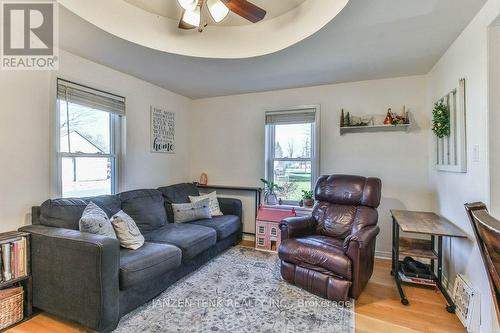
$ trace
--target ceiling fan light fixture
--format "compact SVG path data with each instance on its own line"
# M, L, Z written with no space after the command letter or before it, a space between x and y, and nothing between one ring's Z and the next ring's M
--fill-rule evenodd
M179 5L184 9L187 11L194 11L198 4L198 0L178 0Z
M200 25L201 19L200 7L195 7L194 10L189 11L187 10L183 13L182 21L193 27L197 27Z
M228 14L229 10L224 3L220 0L207 0L208 11L215 22L218 23L222 21Z

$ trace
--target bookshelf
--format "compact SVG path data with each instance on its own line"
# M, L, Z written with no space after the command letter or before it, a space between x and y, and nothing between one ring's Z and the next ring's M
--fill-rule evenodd
M11 288L19 287L23 287L23 319L2 330L5 330L26 320L32 316L32 281L30 259L30 234L24 232L12 231L10 232L0 233L0 291L4 291ZM9 255L9 267L5 268L5 260ZM5 252L7 246L9 247L8 256ZM10 269L10 273L5 273ZM17 252L9 252L15 250Z

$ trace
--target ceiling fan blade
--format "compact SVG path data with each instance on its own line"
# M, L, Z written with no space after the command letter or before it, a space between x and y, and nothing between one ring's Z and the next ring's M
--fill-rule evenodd
M264 18L267 13L265 10L251 3L246 0L222 0L225 4L231 11L252 22L256 23L260 21Z
M181 16L179 23L178 28L186 30L189 30L197 28L198 27L191 24L190 24L184 20L185 14L186 14L186 10L183 10Z

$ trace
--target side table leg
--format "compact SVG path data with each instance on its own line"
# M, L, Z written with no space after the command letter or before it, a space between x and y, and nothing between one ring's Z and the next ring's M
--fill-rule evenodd
M438 236L438 258L437 285L439 289L445 298L448 304L449 304L446 308L446 310L450 313L455 313L456 306L446 289L442 284L442 273L443 251L443 245L442 236Z
M408 305L409 302L405 295L401 285L401 281L399 275L400 268L399 257L399 226L393 217L393 251L392 249L393 257L393 268L392 273L394 277L397 288L400 295L402 305Z

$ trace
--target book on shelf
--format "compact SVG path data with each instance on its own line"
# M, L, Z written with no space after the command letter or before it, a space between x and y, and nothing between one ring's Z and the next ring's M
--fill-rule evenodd
M420 278L406 276L402 271L399 271L399 278L400 278L402 282L417 284L429 286L436 286L436 282L432 279Z
M25 236L17 237L11 237L16 235L3 234L0 238L0 282L6 282L26 276L28 272L27 267L27 241Z

